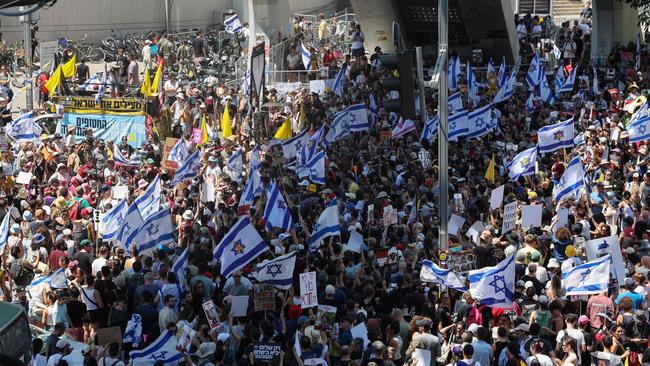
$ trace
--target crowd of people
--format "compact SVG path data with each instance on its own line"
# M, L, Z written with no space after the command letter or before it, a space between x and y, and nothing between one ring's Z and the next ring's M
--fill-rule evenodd
M597 88L578 83L549 103L537 100L530 109L525 67L514 74L522 84L504 101L492 106L492 117L498 122L484 136L449 141L449 202L439 203L437 138L421 133L432 118L414 121L414 128L397 137L406 121L383 108L382 101L389 98L380 81L391 73L366 52L360 25L354 25L350 53L329 61L334 71L328 77L343 75L343 85L312 93L306 88L280 92L269 84L263 92L263 102L269 104L267 125L251 117L258 112L246 88L238 90L218 81L179 86L171 64L163 56L144 65L153 71L163 64L163 90L150 101L171 117L152 124L142 146L131 146L126 136L119 141L96 140L90 128L82 141L56 134L14 145L2 152L0 186L0 244L3 252L0 276L0 300L23 306L31 323L46 335L32 340L32 365L245 365L483 365L514 366L643 365L650 364L648 309L650 298L650 180L648 146L644 141L630 143L627 126L646 115L647 58L641 57L640 69L629 74L620 57L609 57L613 75L600 68ZM590 260L588 249L594 239L616 240L624 272L612 274L608 288L586 296L567 295L562 275ZM573 117L576 144L536 158L537 169L528 175L510 179L517 153L537 146L539 129ZM471 271L499 265L510 258L515 261L510 303L491 307L471 284ZM575 197L557 204L554 187L562 185L568 164L577 156L585 169L585 182ZM504 235L504 204L542 206L540 223L529 228L519 221ZM578 61L564 45L555 64L566 79L580 65L578 73L593 81L592 68ZM464 220L446 243L438 243L440 203ZM165 122L182 155L175 173L164 166L163 126ZM468 98L463 75L459 78L463 109L473 111L491 103L493 92L480 88L477 99ZM351 115L349 106L364 105L369 126L350 132L336 122ZM119 74L126 84L141 84L141 64L127 54ZM431 264L452 270L463 282L460 287L423 275ZM170 217L171 236L163 237L147 223L160 212ZM437 91L426 89L424 114L436 116ZM198 59L204 51L200 32L185 56ZM324 151L323 176L305 167ZM530 29L522 43L536 42L538 21L531 17ZM554 64L543 46L532 48L546 67ZM585 39L580 24L565 33L566 40ZM192 144L192 131L205 129L207 140ZM340 34L323 30L317 48ZM136 237L154 240L148 247L128 234L137 221ZM503 186L503 202L491 203L494 190ZM1 355L3 365L20 365L20 361ZM479 75L486 85L501 75ZM260 237L254 252L246 240ZM467 231L479 222L481 228L474 236ZM335 223L322 219L333 209ZM275 281L287 270L285 283ZM29 181L16 182L28 172Z

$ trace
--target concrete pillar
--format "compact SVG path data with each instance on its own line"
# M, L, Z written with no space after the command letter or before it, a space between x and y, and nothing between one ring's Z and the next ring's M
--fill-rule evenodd
M636 42L637 35L640 31L638 24L638 11L627 4L623 2L615 0L599 0L592 2L593 15L592 24L592 57L602 58L607 57L611 49L613 42L618 42L625 46L630 42Z
M393 53L395 49L392 38L392 21L397 18L391 1L385 0L350 0L353 9L357 19L360 23L365 36L365 41L364 46L367 52L373 53L376 46L381 46L383 53Z

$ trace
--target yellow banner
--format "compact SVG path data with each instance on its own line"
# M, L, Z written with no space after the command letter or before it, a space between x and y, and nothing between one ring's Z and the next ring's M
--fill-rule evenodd
M135 98L103 98L101 101L97 102L94 97L61 96L63 97L53 97L53 103L63 105L66 112L70 110L98 110L106 112L143 112L143 103L139 100Z

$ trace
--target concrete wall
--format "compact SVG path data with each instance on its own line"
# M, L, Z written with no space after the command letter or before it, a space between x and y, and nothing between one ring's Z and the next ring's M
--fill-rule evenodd
M387 0L351 0L352 7L365 35L365 40L364 45L366 50L373 54L375 46L380 46L385 53L392 53L395 49L392 39L392 23L397 17L391 1Z
M519 52L515 26L514 25L514 13L511 2L496 0L463 0L459 2L466 33L472 43L471 48L480 48L484 50L483 54L486 59L491 57L495 60L499 60L504 55L506 56L508 63L513 63Z
M638 19L638 14L637 10L622 2L615 0L597 0L592 3L593 14L592 43L592 57L606 57L611 49L613 42L619 42L625 46L630 42L636 42L636 38L641 28L637 25Z

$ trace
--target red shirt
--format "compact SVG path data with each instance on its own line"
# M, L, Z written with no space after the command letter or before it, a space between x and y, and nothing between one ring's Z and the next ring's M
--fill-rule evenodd
M41 73L38 78L38 82L40 86L40 91L41 93L46 94L48 93L48 89L45 86L45 85L49 79L49 78L46 73Z

